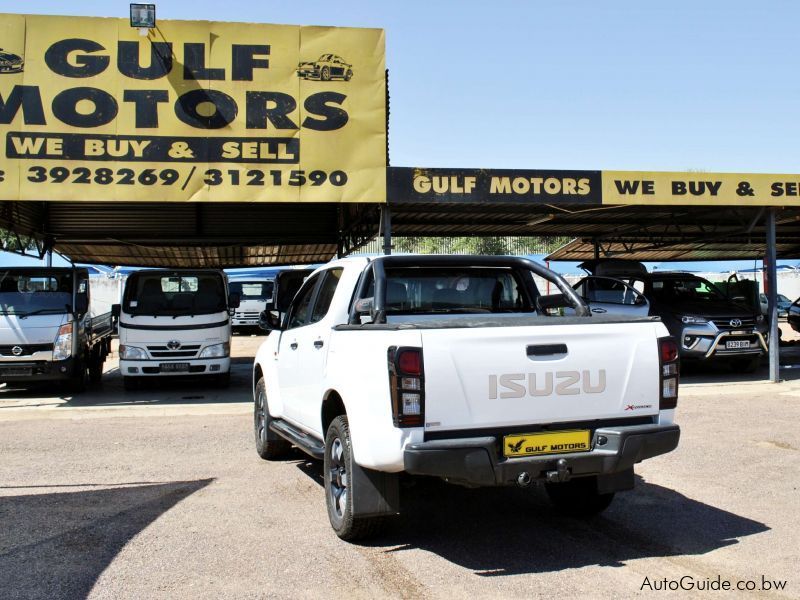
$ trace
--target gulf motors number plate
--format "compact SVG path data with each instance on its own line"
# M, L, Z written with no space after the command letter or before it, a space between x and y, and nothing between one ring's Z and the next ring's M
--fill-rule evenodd
M5 376L32 376L32 368L28 367L5 367L0 369L0 375Z
M503 442L504 457L516 457L580 452L590 451L590 430L570 430L556 432L506 435Z
M160 368L161 372L188 372L190 367L189 363L160 363Z
M750 340L728 340L725 344L726 349L750 349Z

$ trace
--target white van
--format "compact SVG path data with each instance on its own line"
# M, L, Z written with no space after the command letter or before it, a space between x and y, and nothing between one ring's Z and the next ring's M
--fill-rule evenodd
M119 367L127 390L136 389L144 377L182 376L204 377L222 387L227 387L230 377L231 311L239 305L238 294L227 294L227 278L220 270L142 270L132 274L127 279L121 305L114 305L114 313L119 315Z
M231 275L228 284L229 293L240 295L240 304L232 316L232 327L258 327L260 314L265 310L268 302L273 300L274 278L270 277L254 275L241 276Z

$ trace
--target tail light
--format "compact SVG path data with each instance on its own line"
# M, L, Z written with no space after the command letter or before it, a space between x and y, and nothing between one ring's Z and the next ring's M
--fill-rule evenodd
M424 378L421 348L401 347L392 346L388 350L388 366L393 417L394 425L398 427L418 427L424 425Z
M660 387L659 410L676 409L678 398L679 358L679 350L678 345L675 339L671 337L658 338L659 353Z

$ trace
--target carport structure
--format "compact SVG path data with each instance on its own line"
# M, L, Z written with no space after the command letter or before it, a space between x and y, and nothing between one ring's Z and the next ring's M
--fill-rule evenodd
M771 188L759 178L781 181L788 176L676 173L654 175L671 180L706 179L738 186L742 181L754 180L758 196L725 196L689 202L668 192L648 198L607 198L606 174L594 171L501 171L403 168L387 168L388 203L235 203L33 202L5 201L0 204L0 226L16 234L33 238L40 256L52 249L77 262L172 267L235 267L318 263L353 252L377 235L383 236L385 252L391 252L391 236L568 236L574 240L548 257L554 260L577 260L617 256L646 261L765 259L768 281L775 281L775 259L800 256L800 207L783 205L758 190ZM778 381L778 350L776 286L768 286L772 329L770 337L770 378ZM551 190L586 189L586 194L546 193L543 186L549 181ZM626 180L648 181L653 174L626 173ZM541 182L539 194L520 180Z

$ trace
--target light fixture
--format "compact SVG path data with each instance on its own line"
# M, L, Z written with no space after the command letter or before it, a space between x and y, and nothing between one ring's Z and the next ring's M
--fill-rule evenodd
M147 36L149 29L155 28L156 24L156 9L155 4L136 4L132 3L130 6L130 26L139 29L140 35Z
M527 221L526 224L528 226L533 226L553 220L555 218L555 214L543 214L545 215L540 215L533 218Z

